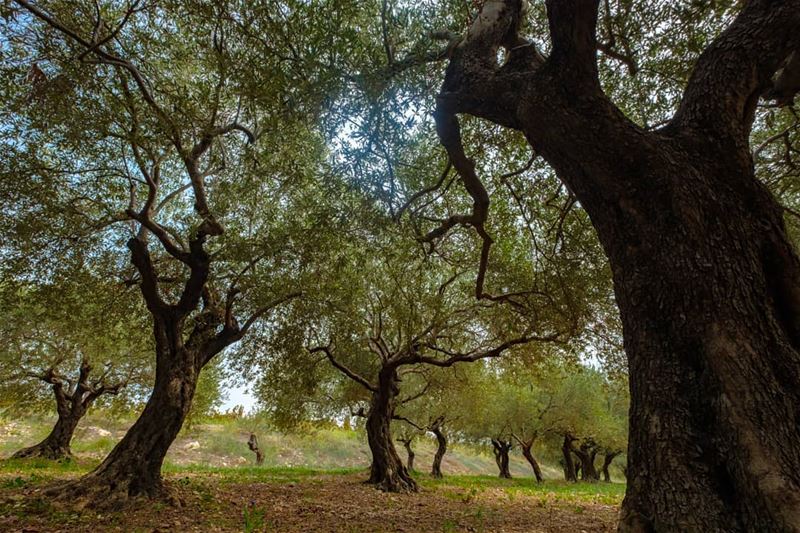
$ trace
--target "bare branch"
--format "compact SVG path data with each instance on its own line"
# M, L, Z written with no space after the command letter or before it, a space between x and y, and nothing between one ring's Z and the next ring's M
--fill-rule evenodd
M319 346L321 347L316 347L309 350L311 354L322 352L335 368L336 368L348 377L372 392L378 392L378 387L367 380L341 363L336 359L328 346Z

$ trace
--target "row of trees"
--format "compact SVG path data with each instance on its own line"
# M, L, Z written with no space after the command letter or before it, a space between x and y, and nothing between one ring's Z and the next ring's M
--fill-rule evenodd
M374 455L372 481L390 490L413 489L391 441L390 421L426 388L425 373L526 352L599 358L609 373L619 373L619 318L624 332L631 392L628 486L620 530L796 530L798 501L800 354L797 347L800 267L783 214L797 213L797 116L790 106L799 87L799 0L693 3L580 0L454 2L341 1L332 3L135 0L131 3L13 0L2 5L0 171L1 288L13 301L76 280L76 299L94 302L100 286L124 293L108 309L89 310L102 334L70 339L66 333L91 331L86 321L65 330L74 378L46 363L14 365L30 380L44 376L74 402L141 378L148 401L128 433L96 471L52 493L70 499L81 496L99 504L161 494L163 457L187 417L201 374L222 356L285 418L306 416L283 407L297 404L284 385L315 398L321 382L330 396L316 409L338 409L354 398L365 399ZM575 434L564 463L577 453L584 474L600 442ZM33 330L11 355L47 351L50 338ZM149 361L130 373L124 362L149 345ZM45 297L42 318L61 311L58 294ZM501 460L509 441L496 439ZM111 348L91 345L118 336ZM151 338L137 342L145 322Z
M515 448L520 451L538 482L545 480L533 447L548 451L548 460L557 459L564 469L564 480L577 481L579 472L581 480L598 481L602 472L604 481L611 481L609 468L615 458L625 453L627 445L627 393L624 382L611 381L600 372L581 366L570 368L540 368L534 373L527 369L520 369L518 363L507 362L511 369L481 363L457 372L435 385L439 390L402 408L396 419L398 436L396 440L404 445L408 454L407 469L412 470L414 455L412 445L414 438L428 431L436 438L437 448L431 469L432 477L442 477L441 464L449 442L456 442L490 446L496 459L500 477L511 478L509 454ZM603 456L603 463L597 468L595 463L598 455Z

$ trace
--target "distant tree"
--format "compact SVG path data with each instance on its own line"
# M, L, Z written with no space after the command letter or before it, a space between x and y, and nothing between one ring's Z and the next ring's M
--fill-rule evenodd
M42 442L16 452L14 458L35 457L62 459L71 456L70 443L76 428L91 406L103 396L118 394L131 382L130 396L134 397L152 379L146 356L152 345L145 330L130 327L141 314L132 295L124 286L106 281L84 271L70 270L67 278L53 278L45 285L5 282L0 289L0 304L6 312L6 318L0 326L4 342L0 352L0 386L8 411L18 415L56 410L57 420L51 432ZM82 293L88 290L96 295L91 300L84 298Z

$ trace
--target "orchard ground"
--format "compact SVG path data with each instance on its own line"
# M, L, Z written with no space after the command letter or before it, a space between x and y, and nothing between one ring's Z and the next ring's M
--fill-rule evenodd
M423 438L416 445L420 494L385 494L364 484L369 456L361 431L319 429L300 435L285 435L270 431L253 419L214 420L186 430L171 448L164 470L172 502L136 502L122 513L52 505L40 492L45 486L79 476L93 467L124 432L126 423L93 417L84 422L73 443L74 460L62 464L43 461L0 461L0 531L286 531L331 531L354 532L393 531L422 532L479 531L614 532L625 485L621 483L567 484L560 480L560 471L543 461L546 482L537 486L521 457L513 457L512 480L497 479L493 457L472 446L455 445L444 461L445 480L432 480L427 474L434 445ZM27 422L0 421L0 456L7 457L22 445L32 444L47 431L47 419ZM245 443L250 431L259 432L260 445L266 452L266 465L256 468Z

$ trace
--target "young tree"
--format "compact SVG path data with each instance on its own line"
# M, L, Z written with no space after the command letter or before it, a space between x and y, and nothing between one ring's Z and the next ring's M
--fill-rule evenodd
M708 531L795 530L800 519L800 482L794 472L800 456L798 425L800 398L799 304L800 264L785 229L782 208L756 178L748 138L762 96L786 105L799 89L795 57L800 46L800 2L759 0L742 3L738 14L698 57L673 116L657 128L636 124L610 99L599 78L597 49L614 51L615 20L609 6L599 28L599 0L546 0L547 27L538 26L532 40L523 33L528 4L519 0L487 0L465 34L455 38L435 114L438 134L474 203L473 211L450 220L475 227L487 250L492 241L486 230L490 198L464 148L457 115L467 114L522 132L534 151L550 165L588 213L609 258L624 330L631 385L631 429L628 462L629 481L620 528L624 532L656 529ZM631 19L647 14L651 8L626 6L621 16Z

